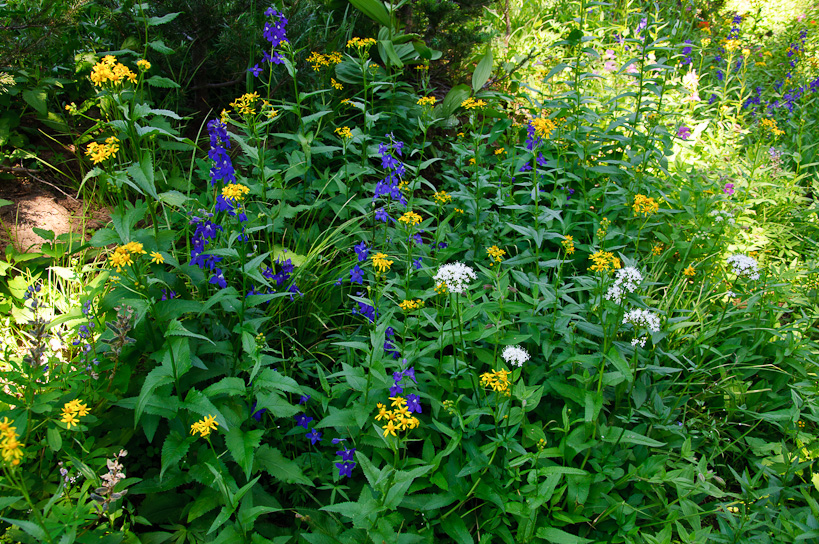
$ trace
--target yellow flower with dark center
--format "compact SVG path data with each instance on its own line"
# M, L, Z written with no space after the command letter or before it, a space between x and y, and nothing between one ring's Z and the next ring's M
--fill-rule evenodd
M610 252L598 251L588 258L595 263L589 269L593 271L608 271L621 268L620 260Z
M243 201L245 197L250 191L248 187L241 184L229 184L222 189L222 195L225 200L239 202Z
M506 254L505 250L499 248L495 245L494 245L486 249L486 250L490 257L496 262L501 262L505 254Z
M386 259L388 256L386 254L379 252L372 257L372 261L375 268L378 273L382 273L389 270L394 261Z
M334 132L340 137L344 139L351 139L352 137L351 129L349 127L345 126L343 127L336 128Z
M573 237L570 235L566 235L561 243L566 253L566 254L570 255L574 253L575 249Z
M408 225L416 225L421 223L423 219L420 215L413 211L410 211L405 213L397 220Z
M94 164L98 164L114 156L119 151L118 139L114 136L107 138L105 144L101 144L94 142L89 143L86 149L85 154L90 157Z
M218 426L218 422L215 421L215 416L209 415L191 425L191 434L199 433L200 437L204 438L208 436L212 430L216 430Z
M151 252L150 257L151 255L151 262L157 264L163 264L164 262L164 258L161 253L157 252Z
M652 198L641 194L637 194L634 199L633 208L635 215L641 214L645 217L657 212L659 209L659 204Z

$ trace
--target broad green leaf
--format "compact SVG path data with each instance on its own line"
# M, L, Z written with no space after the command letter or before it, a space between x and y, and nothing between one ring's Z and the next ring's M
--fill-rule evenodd
M226 377L216 383L211 385L204 389L203 393L210 398L220 395L225 394L229 396L241 395L245 393L246 389L245 383L243 379L236 377Z
M170 79L164 77L158 76L153 76L145 80L147 84L153 87L164 88L178 88L180 87L177 83Z
M133 164L126 169L128 173L140 189L143 195L149 196L157 201L158 197L156 190L154 176L153 161L150 154L144 153L139 162Z
M47 441L49 446L52 451L56 452L60 450L62 446L62 440L60 432L56 427L49 427L47 430Z
M594 541L588 539L573 535L563 530L552 527L542 527L537 530L536 536L544 539L548 542L555 544L586 544Z
M304 476L298 464L291 460L284 457L279 450L265 444L260 446L256 452L255 459L257 466L272 476L276 479L286 483L297 483L313 487L314 483Z
M146 22L147 26L158 26L169 22L173 20L183 12L174 12L161 16L155 16L147 18Z
M162 447L161 458L161 462L160 481L161 481L167 468L172 465L178 464L186 455L191 445L191 439L188 437L182 437L179 433L172 431L165 440Z
M350 0L351 4L367 16L383 26L388 28L392 26L389 12L382 2L378 0Z
M460 107L461 103L471 95L471 91L470 87L464 84L455 86L451 89L440 106L434 109L441 114L437 116L445 118L451 115Z
M157 388L161 386L173 383L173 378L170 368L163 366L157 366L147 374L136 403L134 421L136 425L140 418L149 399Z
M229 426L221 412L204 393L195 389L190 389L181 407L197 414L203 417L210 416L215 416L216 420L221 430L225 431L229 431Z
M487 49L487 51L478 63L472 76L472 88L475 93L484 87L491 74L493 66L493 53L490 45Z
M168 323L165 333L165 337L179 336L200 339L215 345L213 341L205 336L194 333L185 328L179 320L175 319Z
M250 474L252 470L255 451L259 446L264 430L259 429L250 431L244 431L238 427L234 427L225 434L225 439L228 450L233 458L239 466L243 469L246 479L250 479Z
M45 116L47 113L47 103L46 105L47 94L45 90L41 89L34 89L32 90L26 90L22 92L22 97L24 101L41 115Z

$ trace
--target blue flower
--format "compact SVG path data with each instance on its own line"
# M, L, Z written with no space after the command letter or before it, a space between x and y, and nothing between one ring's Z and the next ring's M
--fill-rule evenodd
M367 259L369 251L365 241L362 241L361 243L353 247L357 255L359 263Z
M405 377L409 377L413 382L417 384L417 380L415 374L414 367L410 367L403 371L403 376Z
M301 426L306 429L310 428L309 427L309 423L314 419L306 415L307 414L302 413L295 416L294 417L296 420L297 425Z
M345 448L344 450L336 451L337 455L341 456L342 461L353 461L356 449L354 448L349 449Z
M314 446L317 442L321 442L322 433L318 432L314 427L310 432L305 435L311 442Z
M416 270L420 270L422 267L422 258L420 257L413 260L413 264L416 269Z
M363 276L363 272L359 265L356 264L354 268L350 270L351 283L355 283L362 284Z
M391 219L383 207L378 209L377 209L375 213L375 219L379 221L386 222Z
M261 74L262 70L257 63L254 67L248 69L248 71L252 73L255 76L253 77L257 77Z
M296 294L303 296L303 292L302 294L295 283L288 288L288 290L291 294L290 296L291 302L294 301L294 298Z
M410 413L422 413L422 409L420 403L420 396L413 394L408 394L406 397L406 404L407 408Z
M356 464L357 463L345 461L340 463L334 463L339 470L339 476L342 477L342 476L351 477L352 475L352 469L355 468Z
M389 390L390 397L395 397L403 393L404 390L399 383L395 383Z

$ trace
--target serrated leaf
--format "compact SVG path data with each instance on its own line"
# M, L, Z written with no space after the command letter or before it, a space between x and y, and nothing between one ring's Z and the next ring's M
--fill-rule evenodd
M158 76L153 76L145 80L149 85L153 87L164 88L178 88L180 87L177 83L170 79L164 77Z
M223 431L227 432L230 428L221 412L217 408L204 393L195 389L190 389L187 394L184 401L181 405L181 407L202 416L215 416L217 422Z
M225 394L229 396L240 395L245 394L246 389L245 383L243 379L236 377L226 377L218 382L207 387L203 392L207 396L211 398L218 395Z
M142 386L135 408L135 425L139 420L149 399L157 388L168 384L173 383L173 377L169 368L162 366L158 366L148 373Z
M178 464L185 456L190 448L191 442L187 437L182 437L179 433L172 431L165 440L162 447L161 458L160 482L162 480L165 472L169 466Z
M163 40L155 40L148 43L149 46L156 51L162 54L171 54L175 51L166 45Z
M297 483L310 486L315 485L302 472L300 467L295 462L284 457L279 450L264 444L256 452L255 459L257 466L269 474L276 479L288 483Z
M156 26L164 24L169 22L173 20L181 14L181 12L174 12L161 16L155 16L147 18L146 22L147 26Z
M226 445L232 457L243 470L245 474L246 479L250 479L255 451L259 446L264 430L243 431L238 427L234 427L225 434Z
M166 338L173 336L180 336L204 340L214 345L216 344L210 339L202 335L196 334L184 327L184 325L179 320L175 319L168 323L165 333Z

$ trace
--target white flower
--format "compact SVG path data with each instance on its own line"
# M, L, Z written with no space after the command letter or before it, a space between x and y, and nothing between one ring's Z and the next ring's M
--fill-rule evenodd
M639 270L634 267L626 267L617 270L614 283L609 289L604 298L620 304L627 293L633 293L639 286L643 279L643 277Z
M744 254L736 254L728 257L726 262L732 267L733 273L739 276L743 276L753 280L756 280L760 278L757 260Z
M529 360L530 356L527 351L519 346L506 346L502 352L502 356L506 363L510 365L521 367L523 363Z
M660 321L658 316L651 311L640 309L635 309L626 313L622 322L624 324L631 323L635 328L642 327L654 332L659 332L660 328Z
M640 338L635 338L631 340L631 345L635 347L639 345L640 347L644 347L646 343L647 337L644 337Z
M452 293L459 294L464 292L468 286L469 281L477 279L477 276L472 268L459 262L442 265L433 279L436 281L436 287L442 286Z

